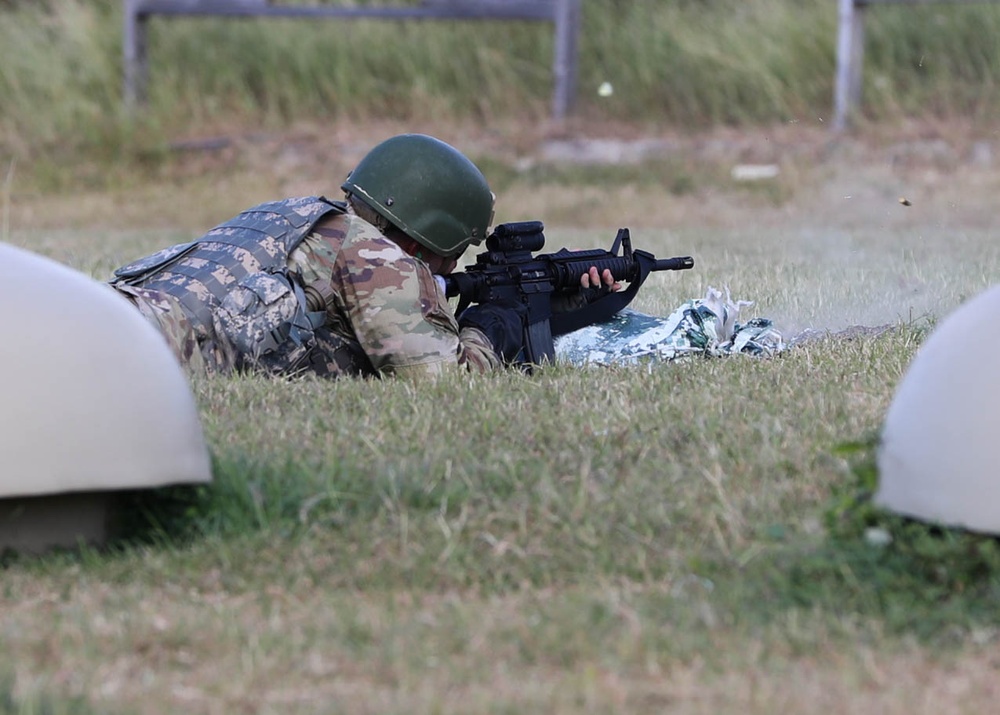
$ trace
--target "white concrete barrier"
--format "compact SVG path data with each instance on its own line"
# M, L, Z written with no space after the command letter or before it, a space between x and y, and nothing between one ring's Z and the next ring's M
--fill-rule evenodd
M962 305L936 328L918 352L898 388L885 420L878 456L879 482L875 503L897 513L937 523L1000 535L1000 330L996 329L1000 313L1000 284Z
M161 336L127 301L105 285L63 265L14 246L0 243L0 454L0 547L35 550L35 546L75 541L73 535L93 541L86 526L70 529L70 535L57 536L51 519L43 515L44 497L61 495L57 502L66 504L66 495L104 493L185 483L202 483L211 480L210 461L192 393L185 375ZM32 525L50 523L38 535Z

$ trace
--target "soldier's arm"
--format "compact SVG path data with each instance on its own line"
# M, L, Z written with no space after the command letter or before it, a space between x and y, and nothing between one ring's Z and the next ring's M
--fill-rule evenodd
M465 365L477 371L497 369L502 364L484 334L474 329L460 329L443 293L426 265L408 255L396 244L379 235L347 240L338 255L333 284L343 303L342 307L363 349L379 372L390 374L434 374L458 365Z

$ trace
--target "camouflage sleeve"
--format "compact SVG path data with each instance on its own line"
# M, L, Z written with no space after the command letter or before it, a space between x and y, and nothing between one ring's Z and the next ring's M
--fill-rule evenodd
M364 351L379 372L422 375L439 373L450 366L461 365L480 371L495 370L501 363L484 334L475 330L460 330L454 315L427 265L409 256L397 245L373 229L350 231L337 257L332 285L343 302L342 307Z
M470 369L480 372L487 372L500 369L504 366L501 359L495 352L492 345L486 335L476 328L461 328L459 336L460 341L458 363L466 365Z

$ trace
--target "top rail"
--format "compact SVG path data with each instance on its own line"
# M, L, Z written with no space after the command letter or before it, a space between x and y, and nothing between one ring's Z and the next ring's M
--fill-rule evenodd
M423 2L419 5L405 6L341 6L324 4L292 5L265 0L135 0L133 9L138 16L164 15L217 16L307 17L395 19L501 19L554 20L556 0L517 0L502 2L491 0Z

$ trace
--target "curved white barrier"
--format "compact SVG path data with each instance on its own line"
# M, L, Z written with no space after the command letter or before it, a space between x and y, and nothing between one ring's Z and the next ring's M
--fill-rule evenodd
M879 482L875 503L895 512L927 521L992 533L1000 533L1000 370L997 363L1000 352L1000 331L996 328L1000 312L1000 286L995 286L959 307L936 328L918 352L898 388L885 420L878 456Z
M211 478L210 462L193 397L184 372L159 334L128 302L107 286L63 265L16 247L0 243L0 447L0 498L155 487L171 484L208 482Z

